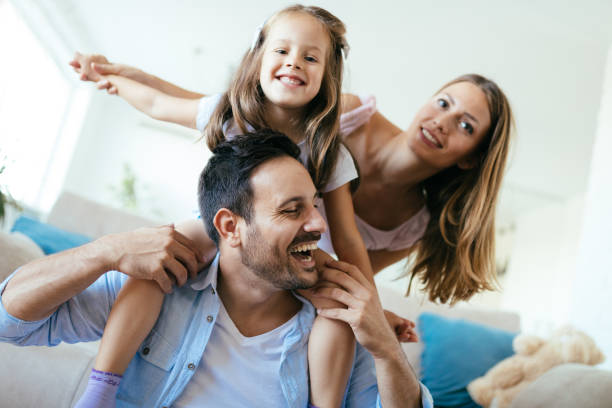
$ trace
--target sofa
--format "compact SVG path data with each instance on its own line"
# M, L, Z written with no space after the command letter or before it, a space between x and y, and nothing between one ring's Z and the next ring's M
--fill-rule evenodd
M20 347L0 342L0 407L69 407L74 405L84 388L97 351L98 342L74 344L62 344L56 347ZM450 307L431 303L421 298L405 297L391 286L378 286L383 307L419 323L418 329L422 332L427 321L423 316L436 316L453 324L469 322L468 335L444 335L439 341L440 352L436 355L431 355L434 345L423 340L443 332L437 328L423 335L418 343L403 344L403 349L415 372L425 378L430 365L426 361L442 362L452 349L462 350L466 345L473 348L472 355L465 355L460 363L447 363L445 376L456 367L471 369L491 345L490 337L486 337L489 331L506 336L520 332L520 318L516 313L465 306ZM156 224L152 221L90 201L70 192L63 192L44 221L48 224L70 233L76 233L94 239L102 235ZM608 382L612 390L612 372L599 372L593 367L567 367L560 373L552 373L550 380L546 381L546 375L538 380L541 384L532 384L515 401L513 408L526 407L612 406L612 396L608 397L609 405L563 405L558 398L563 389L567 390L567 381L560 380L574 377L585 378L585 371L595 378ZM1 232L0 237L0 279L4 280L18 265L43 256L43 251L24 234ZM474 327L485 332L485 339L482 344L476 344ZM540 390L546 390L542 396ZM456 376L461 377L460 371Z

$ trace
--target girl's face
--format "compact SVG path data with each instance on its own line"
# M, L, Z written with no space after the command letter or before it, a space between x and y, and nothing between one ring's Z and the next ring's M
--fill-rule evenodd
M477 165L479 159L476 150L488 131L490 124L490 116L487 99L483 91L477 86L469 82L459 82L445 88L431 98L417 113L407 132L409 146L416 155L424 161L436 168L442 169L455 165L463 169L468 169Z
M274 104L282 108L291 109L301 108L305 106L318 94L321 84L330 47L330 39L322 24L312 16L300 13L294 13L280 16L270 28L264 46L260 74L260 84L267 99Z

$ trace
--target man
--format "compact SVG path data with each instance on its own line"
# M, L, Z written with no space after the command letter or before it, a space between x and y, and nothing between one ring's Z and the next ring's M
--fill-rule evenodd
M198 254L192 243L169 227L112 235L78 248L25 265L1 285L0 340L26 345L53 345L63 341L85 341L99 338L115 298L127 276L156 279L167 270L181 285L189 272L193 278L167 296L154 329L142 345L125 373L117 398L118 406L275 406L306 407L308 402L307 339L315 314L311 304L296 296L292 290L312 287L318 279L311 251L326 227L315 206L317 192L306 170L298 160L299 150L287 137L268 131L236 138L219 146L203 172L200 181L200 209L209 234L218 244L219 253L208 268L196 275ZM384 315L374 288L356 267L330 260L323 269L322 276L340 287L318 289L318 295L346 304L347 308L320 310L319 314L349 323L359 343L346 395L346 406L359 407L376 406L378 398L384 407L433 406L428 392L416 379Z

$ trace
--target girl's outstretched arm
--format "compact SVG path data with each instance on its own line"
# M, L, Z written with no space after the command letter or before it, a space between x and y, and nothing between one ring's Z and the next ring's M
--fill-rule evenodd
M199 100L172 96L153 88L133 80L121 76L112 75L108 76L102 76L98 83L100 88L109 86L115 89L117 94L137 109L155 119L174 123L195 129Z
M73 58L69 63L78 74L81 80L88 81L98 82L103 75L116 75L131 79L142 84L158 90L171 96L192 99L199 99L205 95L185 89L139 69L128 65L117 63L111 63L105 56L97 54L83 54L76 52Z

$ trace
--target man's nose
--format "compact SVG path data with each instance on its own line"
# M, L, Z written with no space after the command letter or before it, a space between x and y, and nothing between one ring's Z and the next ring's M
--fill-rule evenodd
M327 225L324 219L316 207L312 206L310 210L308 216L303 229L307 232L318 232L322 234L327 231ZM323 206L323 203L319 204Z

